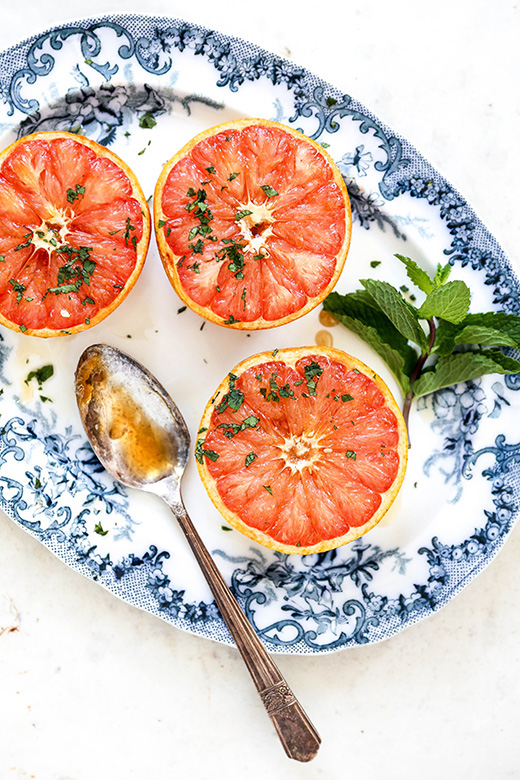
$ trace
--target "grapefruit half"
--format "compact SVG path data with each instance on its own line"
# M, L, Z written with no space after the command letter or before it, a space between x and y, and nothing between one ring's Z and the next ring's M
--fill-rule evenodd
M213 503L231 525L252 539L274 550L303 554L327 551L352 541L373 528L387 511L396 497L405 474L408 446L405 423L396 402L386 384L365 364L341 351L324 347L300 347L259 354L242 361L221 384L205 409L195 450L200 476Z
M19 332L44 337L73 334L99 323L119 305L133 287L143 267L150 237L150 217L147 203L136 177L127 165L111 151L87 138L65 132L42 132L23 137L0 153L0 323Z
M335 285L345 263L351 236L351 214L347 189L340 172L323 147L294 129L264 119L247 119L227 123L204 131L189 142L164 166L156 186L154 201L154 223L159 252L169 280L180 297L189 307L210 321L237 329L252 330L277 326L302 316L320 303Z

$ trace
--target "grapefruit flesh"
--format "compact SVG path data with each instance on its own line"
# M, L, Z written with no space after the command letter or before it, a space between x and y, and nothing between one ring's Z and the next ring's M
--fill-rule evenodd
M159 250L168 278L183 301L202 316L221 325L250 330L276 326L300 317L320 303L335 284L343 267L350 243L351 217L347 190L339 170L321 146L295 130L267 120L241 120L206 130L190 142L165 165L156 187L154 202L156 235Z
M150 218L145 198L135 176L125 163L105 148L88 139L64 132L47 132L24 137L0 153L0 323L24 333L43 337L75 333L98 323L119 305L133 286L143 266L150 236Z
M231 372L207 406L202 420L196 453L200 475L213 502L231 525L267 547L289 553L323 552L354 540L375 526L394 501L403 480L407 461L406 429L399 409L385 382L364 364L340 351L328 348L304 347L259 354L244 361Z

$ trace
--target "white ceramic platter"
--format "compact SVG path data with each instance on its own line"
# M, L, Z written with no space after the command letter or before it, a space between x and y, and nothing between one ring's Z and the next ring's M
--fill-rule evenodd
M178 20L120 15L80 21L30 38L0 55L0 139L2 147L24 134L41 130L74 130L112 148L135 172L149 197L164 162L200 130L234 118L257 116L281 121L326 144L348 183L354 215L353 239L347 265L336 289L341 293L359 288L359 279L376 273L394 284L408 284L404 268L392 257L396 251L412 257L429 271L448 260L453 264L452 277L465 280L472 290L472 310L517 311L519 284L503 251L460 194L405 140L380 122L369 110L307 71L244 42ZM222 379L238 362L256 352L315 343L319 310L281 328L249 334L212 325L185 309L168 283L153 241L142 276L120 308L100 325L79 335L45 340L3 330L0 350L3 393L0 399L0 503L7 514L72 568L93 579L124 600L190 632L224 642L231 641L207 587L167 507L153 497L122 488L103 471L85 440L74 400L73 373L85 346L100 341L122 348L153 371L181 408L194 439L205 403ZM520 437L514 432L520 405L517 377L490 376L428 396L413 407L409 468L400 496L382 523L359 541L322 555L288 556L270 551L229 530L207 497L192 457L184 485L185 503L208 547L268 649L288 653L318 653L385 639L444 606L492 560L507 538L517 517L520 480ZM389 370L365 344L341 326L330 330L336 345L376 368L399 399L399 390ZM45 383L46 403L26 377L30 371L52 363L55 375ZM145 112L157 121L153 128L139 126Z

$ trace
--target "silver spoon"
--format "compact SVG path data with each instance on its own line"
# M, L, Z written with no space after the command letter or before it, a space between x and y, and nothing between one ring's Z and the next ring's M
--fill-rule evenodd
M87 348L80 357L75 376L77 403L84 428L95 453L108 472L127 486L155 493L167 503L178 521L210 587L218 607L243 658L288 756L299 761L309 761L317 754L321 739L277 667L266 651L223 578L186 512L181 495L181 479L187 463L190 447L190 435L186 424L176 405L152 374L129 356L115 348L98 343Z

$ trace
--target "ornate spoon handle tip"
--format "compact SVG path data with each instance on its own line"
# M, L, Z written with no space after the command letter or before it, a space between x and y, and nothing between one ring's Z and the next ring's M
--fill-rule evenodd
M215 599L217 605L240 652L288 756L294 760L306 762L314 758L318 751L321 740L317 732L276 665L264 647L222 576L212 557L202 541L186 511L181 499L168 497L167 502L178 521L198 562Z

